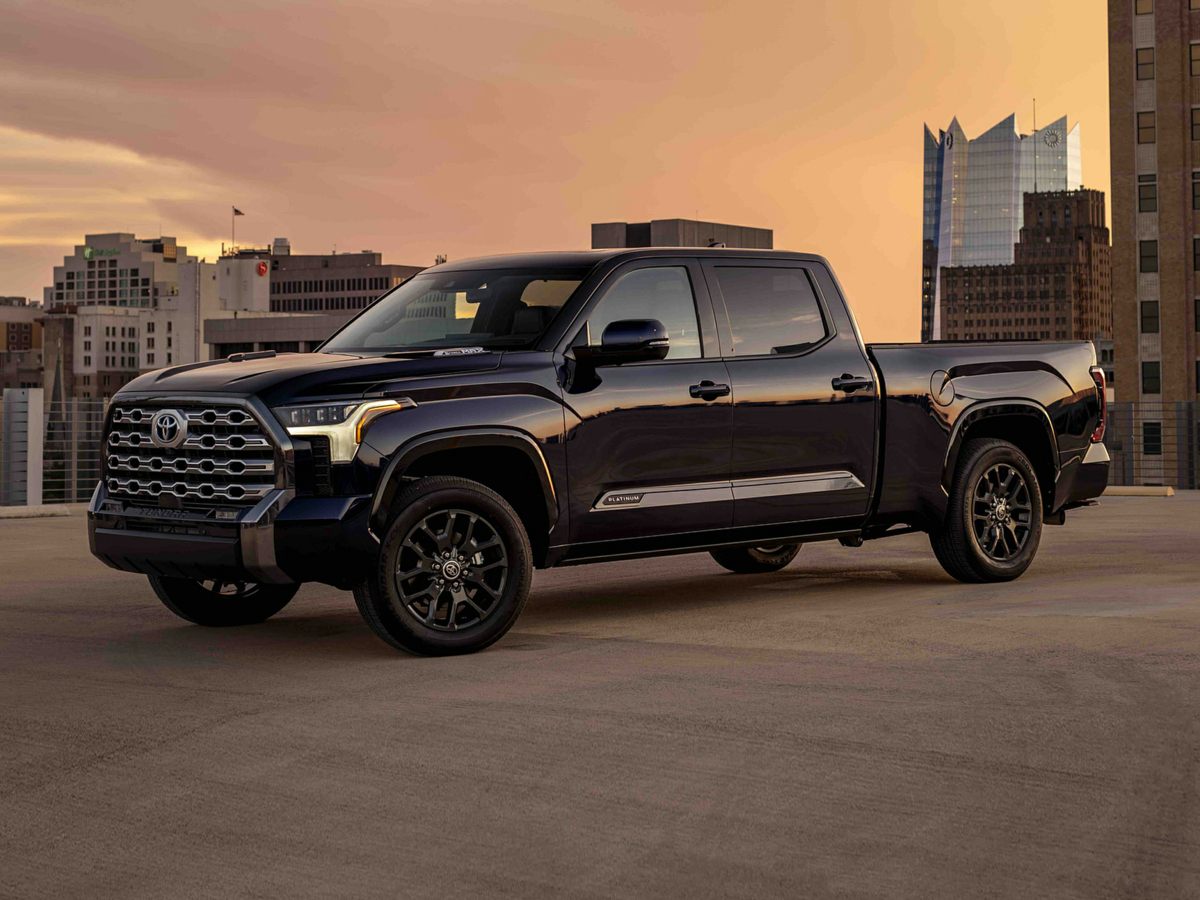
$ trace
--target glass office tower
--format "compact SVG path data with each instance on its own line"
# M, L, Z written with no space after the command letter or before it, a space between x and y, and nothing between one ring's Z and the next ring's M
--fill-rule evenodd
M926 125L924 140L923 264L922 281L922 340L940 339L942 331L939 298L939 270L946 266L1012 264L1023 217L1023 194L1036 191L1066 191L1081 188L1080 125L1070 129L1065 116L1030 134L1018 133L1015 114L1009 116L981 135L969 140L956 118L936 136Z

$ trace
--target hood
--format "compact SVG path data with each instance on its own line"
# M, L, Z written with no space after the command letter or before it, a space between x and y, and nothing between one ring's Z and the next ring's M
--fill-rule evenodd
M402 358L362 357L331 353L283 353L268 357L219 360L178 366L144 374L126 384L122 392L155 392L193 394L227 393L244 396L255 395L268 403L291 402L336 395L359 395L377 390L384 384L395 380L491 370L499 366L502 353L439 357L426 355Z

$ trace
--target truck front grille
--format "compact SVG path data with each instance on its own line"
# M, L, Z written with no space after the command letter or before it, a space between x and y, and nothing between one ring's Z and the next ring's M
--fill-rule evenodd
M215 405L160 407L120 404L113 411L105 447L105 482L111 497L148 505L159 505L160 496L176 497L184 508L210 508L218 506L253 506L276 486L275 446L258 420L241 407ZM185 435L174 448L158 446L150 426L155 415L165 409L172 409L186 421Z

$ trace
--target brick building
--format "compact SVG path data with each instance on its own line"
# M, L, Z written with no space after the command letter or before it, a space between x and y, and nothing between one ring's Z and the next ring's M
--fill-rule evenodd
M1085 190L1025 193L1023 221L1012 264L946 267L941 269L941 297L945 340L1000 340L1019 339L1107 341L1112 335L1111 252L1105 218L1105 199L1102 191Z
M1196 403L1200 377L1200 111L1200 2L1196 0L1112 0L1108 3L1111 172L1112 177L1115 391L1117 403L1129 404L1126 445L1133 481L1195 487L1198 479Z

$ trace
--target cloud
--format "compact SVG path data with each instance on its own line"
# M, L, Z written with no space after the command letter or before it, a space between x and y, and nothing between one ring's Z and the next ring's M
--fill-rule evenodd
M595 0L587 5L548 0L344 0L211 0L202 6L148 0L5 0L0 57L0 292L39 292L52 264L90 231L165 231L212 254L226 236L230 203L248 212L238 223L238 240L260 244L286 234L298 251L372 247L400 264L512 250L586 246L590 221L692 216L775 228L777 246L823 251L835 260L870 338L912 338L919 318L921 124L960 115L968 129L991 124L1037 93L1040 108L1084 122L1086 181L1107 186L1105 10L1018 0L996 7L927 0L870 3Z

